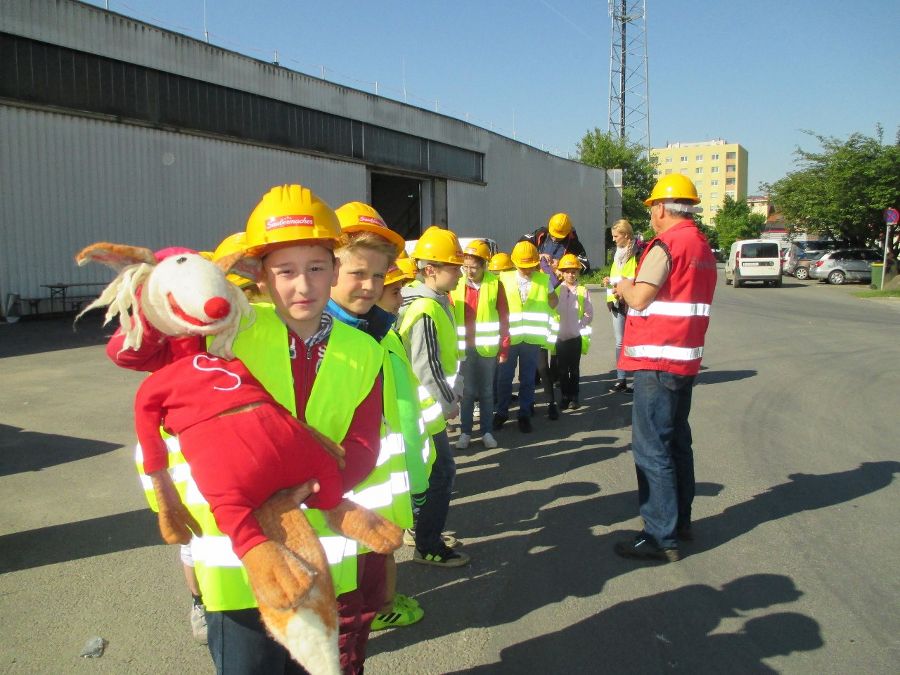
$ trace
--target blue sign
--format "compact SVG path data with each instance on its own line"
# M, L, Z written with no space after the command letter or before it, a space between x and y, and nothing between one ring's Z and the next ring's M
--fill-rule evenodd
M898 219L900 219L900 213L897 209L893 208L887 208L884 212L884 219L886 224L890 225L894 225L898 223Z

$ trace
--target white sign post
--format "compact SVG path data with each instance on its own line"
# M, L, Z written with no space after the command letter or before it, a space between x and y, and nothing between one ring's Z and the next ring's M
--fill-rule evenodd
M887 275L887 255L891 240L891 232L892 226L897 224L900 214L896 208L887 208L883 213L886 226L886 230L884 244L884 249L882 273L881 284L881 290L884 290L885 278Z

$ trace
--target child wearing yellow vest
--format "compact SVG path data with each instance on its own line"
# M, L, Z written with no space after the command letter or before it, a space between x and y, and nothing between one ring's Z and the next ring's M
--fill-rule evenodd
M419 510L415 531L415 545L414 562L443 567L458 567L469 563L469 555L450 548L442 536L447 517L456 468L452 450L446 432L447 421L459 416L459 403L462 387L457 346L457 331L448 293L455 288L461 275L462 251L454 233L433 225L421 235L411 256L416 261L418 284L405 286L401 291L403 298L398 318L399 332L414 372L420 383L419 395L427 430L432 439L436 454L423 504Z
M634 251L634 234L630 222L624 219L619 219L611 228L612 238L617 247L614 255L609 277L603 278L603 284L608 287L606 301L611 317L615 342L615 358L618 365L622 345L628 308L624 301L614 295L613 286L623 279L629 279L633 281L636 275L637 260ZM620 393L633 394L633 387L626 382L627 372L617 368L617 380L609 388L610 393Z
M403 237L389 229L375 208L360 202L350 202L335 210L347 242L335 250L340 266L337 284L333 287L326 311L336 319L366 332L385 347L384 388L384 418L381 449L376 470L352 492L350 498L379 513L402 529L411 528L413 522L410 489L410 463L414 473L423 474L427 455L423 457L423 444L427 452L427 439L423 433L412 439L404 431L401 415L408 410L420 411L415 389L410 384L404 386L403 378L410 379L408 362L401 344L402 361L398 361L385 342L390 339L395 315L378 306L388 274L397 256L403 252L405 243ZM422 619L425 613L416 600L397 593L397 566L393 557L369 552L363 556L367 562L377 556L385 568L384 593L378 602L367 607L367 612L374 612L371 630L411 625Z

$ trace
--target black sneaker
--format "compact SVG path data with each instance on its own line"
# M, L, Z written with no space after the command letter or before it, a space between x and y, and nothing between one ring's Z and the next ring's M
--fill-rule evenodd
M465 566L470 562L470 557L466 554L460 551L455 551L442 544L439 549L433 552L423 552L417 548L414 553L413 561L420 564L451 568Z
M681 558L680 551L676 548L662 548L657 545L653 538L642 532L630 540L617 542L614 546L615 553L622 557L633 559L664 562L678 562Z
M523 433L532 433L533 430L530 417L519 417L518 422L519 430Z
M628 389L625 380L618 380L615 384L609 387L608 391L611 393L617 393L626 392Z
M495 431L500 431L508 419L508 416L499 413L495 413L492 424L492 429Z
M679 525L676 529L676 536L678 540L683 541L693 541L694 537L691 525L687 524L688 525Z
M559 409L556 402L549 404L548 411L548 416L550 420L558 420L560 415Z
M575 410L579 409L581 406L580 402L579 402L578 398L574 398L571 403L570 405L570 409Z
M567 398L562 398L560 402L560 410L565 410L569 409L571 404L571 400Z
M628 395L633 395L634 393L634 387L631 385L627 385L625 388L625 394Z

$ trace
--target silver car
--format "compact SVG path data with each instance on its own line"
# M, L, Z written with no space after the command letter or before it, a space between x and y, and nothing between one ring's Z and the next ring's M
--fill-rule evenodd
M871 281L871 266L873 262L879 262L882 258L879 252L867 249L840 249L835 251L827 252L809 266L809 279L825 280L829 283L838 285L851 280L866 282Z

